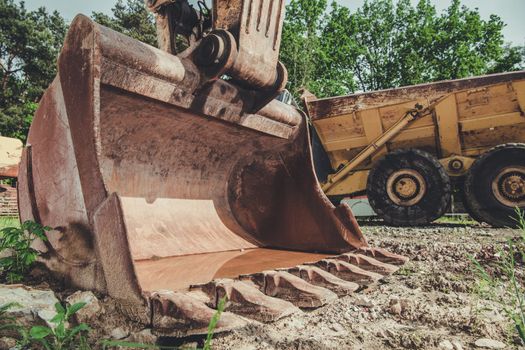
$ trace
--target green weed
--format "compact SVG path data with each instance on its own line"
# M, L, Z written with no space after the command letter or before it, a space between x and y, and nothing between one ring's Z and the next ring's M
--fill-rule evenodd
M84 336L90 329L87 324L82 323L72 328L67 327L67 323L73 315L86 305L81 301L65 308L59 303L55 303L56 314L49 322L55 325L53 327L45 326L33 326L28 331L22 327L19 331L22 337L18 344L19 348L24 349L34 348L32 346L37 344L42 346L46 350L89 350L90 348Z
M0 230L5 229L3 228L11 227L20 228L20 222L18 217L0 217Z
M53 325L52 327L46 326L34 326L29 329L23 327L17 324L15 318L8 315L7 312L10 308L19 305L15 303L11 303L0 306L0 331L11 330L18 331L20 338L17 343L16 349L21 350L26 350L35 348L35 346L39 346L46 350L91 350L86 337L91 328L87 324L82 323L72 328L68 327L68 322L73 315L86 305L83 303L77 303L71 306L65 308L59 303L55 304L56 314L50 321ZM98 344L105 350L111 347L142 349L149 349L166 350L181 349L178 347L157 345L123 341L109 340L103 340ZM202 350L211 350L213 335L226 304L226 298L222 298L219 302L217 310L214 314L208 326L207 336Z
M7 330L18 330L20 326L16 323L16 319L8 314L7 311L13 307L19 306L19 304L13 302L11 303L5 304L0 306L0 332L3 332Z
M31 221L26 221L19 227L6 227L0 230L0 254L6 255L0 258L0 271L8 283L14 283L22 280L24 275L35 261L38 255L38 251L30 247L35 239L47 240L45 232L51 229Z
M225 307L226 301L226 297L222 297L219 301L217 310L210 321L208 328L208 331L206 340L204 345L203 350L211 350L211 345L214 332L215 329L220 319L220 317Z
M454 224L464 226L469 226L477 224L477 222L469 217L470 216L460 215L455 215L449 216L445 215L436 220L435 222L441 224Z
M479 280L477 285L475 291L483 296L495 301L499 303L506 314L513 323L516 330L523 343L525 340L525 289L523 285L519 280L516 274L517 259L525 263L525 214L517 208L517 213L520 235L515 239L511 239L507 241L508 250L500 249L496 255L499 257L494 267L496 271L495 273L489 273L485 267L477 260L473 257L470 257Z
M17 344L17 349L30 349L34 345L38 345L46 350L89 350L90 348L85 336L91 328L86 324L82 323L72 328L67 327L68 320L86 304L78 303L65 308L59 303L55 304L56 314L50 321L54 326L33 326L29 330L15 323L15 319L7 315L7 310L16 304L12 303L0 306L0 331L10 329L17 330L21 338ZM31 266L36 260L38 252L30 246L35 239L47 240L46 233L50 228L28 220L21 225L8 226L10 220L0 218L0 244L0 251L4 256L0 258L0 272L9 283L20 281ZM178 349L175 347L120 341L104 340L99 343L104 350L108 347L120 347L150 349ZM225 306L226 298L222 298L218 304L217 310L210 321L203 350L210 350L214 332Z
M409 276L413 275L416 271L414 270L412 266L405 266L407 265L403 266L396 272L396 274L405 276Z

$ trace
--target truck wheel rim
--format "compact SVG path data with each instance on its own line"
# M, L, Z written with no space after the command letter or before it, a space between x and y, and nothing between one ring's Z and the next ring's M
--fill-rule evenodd
M401 169L391 174L387 181L387 193L390 199L396 204L402 206L411 206L419 202L423 197L426 192L426 183L422 175L414 169Z
M509 207L521 207L525 206L525 167L519 166L510 166L502 169L494 179L492 182L492 191L497 200L502 204Z

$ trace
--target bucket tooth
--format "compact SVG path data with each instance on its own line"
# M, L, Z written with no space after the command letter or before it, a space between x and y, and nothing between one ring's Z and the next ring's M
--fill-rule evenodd
M378 281L384 277L382 275L374 272L368 271L349 263L341 260L333 259L324 259L316 263L317 266L326 271L344 280L351 281L360 284L367 285Z
M353 282L343 280L324 270L316 266L304 265L301 265L288 269L288 272L296 276L301 278L309 283L329 289L339 296L347 295L359 289L359 285Z
M290 302L296 306L302 308L315 308L320 307L336 299L337 295L328 289L318 286L313 285L298 277L286 271L265 271L247 276L241 278L250 278L261 290L266 295L283 299Z
M346 253L336 257L336 259L344 261L357 266L365 270L375 272L383 275L387 275L395 273L399 268L394 265L382 262L372 257L366 256L362 254Z
M190 288L189 292L185 292L186 295L195 299L214 309L217 309L216 305L209 295L208 293L200 288Z
M408 257L393 253L386 250L382 248L362 247L354 252L357 253L372 257L384 263L395 265L403 265L409 261Z
M191 295L191 293L165 291L161 291L153 294L151 298L152 310L152 326L157 334L165 336L173 336L178 337L182 336L206 334L208 331L208 325L216 311L208 306L201 300ZM243 327L251 322L230 312L223 312L215 328L215 332L222 332Z
M263 322L271 322L300 311L301 310L288 301L266 295L259 290L256 285L230 279L215 280L201 287L210 297L212 307L217 308L220 298L227 297L227 302L225 310L248 318Z

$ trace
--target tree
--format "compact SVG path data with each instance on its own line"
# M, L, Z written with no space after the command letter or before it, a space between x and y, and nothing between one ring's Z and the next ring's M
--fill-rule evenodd
M65 20L56 11L50 14L43 8L33 11L27 11L22 1L19 5L10 0L0 0L0 128L2 135L16 137L25 140L30 123L38 102L44 90L56 74L56 58L61 47L66 30Z
M310 85L316 82L312 77L318 76L318 67L316 67L317 62L323 59L318 55L322 54L321 47L320 38L318 34L318 29L322 24L323 16L323 12L327 5L326 0L297 0L292 2L287 6L286 19L283 25L283 31L280 57L287 68L289 72L289 86L305 87L312 89Z
M138 40L156 47L157 43L156 31L154 15L146 9L145 5L143 0L122 0L118 0L112 9L113 15L109 16L103 13L97 12L92 12L92 17L94 21Z
M478 10L461 6L460 0L453 0L448 8L439 14L429 0L421 0L414 6L410 0L369 0L353 13L349 9L334 2L328 7L325 1L305 0L291 0L287 8L281 52L281 59L289 69L290 82L289 88L294 91L304 86L319 97L323 97L362 91L382 89L433 81L515 70L522 68L524 63L523 48L504 45L502 30L505 25L498 16L492 15L487 21L481 18ZM312 25L308 26L308 17Z
M431 81L521 69L525 67L525 49L504 44L501 32L504 24L499 17L493 15L487 21L481 18L477 9L470 9L461 5L460 0L453 0L449 8L439 14L429 0L421 0L414 6L410 0L369 0L355 12L334 2L329 6L326 0L292 0L288 3L282 38L281 59L289 70L289 89L296 93L300 87L306 87L319 97L339 95L358 91L374 90ZM56 60L67 29L65 21L58 12L49 13L43 8L33 11L26 10L23 2L18 4L11 0L0 0L0 129L3 135L25 139L31 121L41 95L56 74ZM151 45L157 45L154 16L146 10L142 0L118 0L110 15L93 13L93 20Z
M510 44L506 44L503 48L503 55L497 60L493 63L489 70L490 73L494 73L501 72L525 69L525 46L511 46Z

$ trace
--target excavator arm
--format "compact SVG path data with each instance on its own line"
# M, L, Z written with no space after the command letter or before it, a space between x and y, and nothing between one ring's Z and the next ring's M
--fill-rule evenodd
M200 11L195 10L186 0L147 0L148 9L155 14L156 20L159 46L164 50L173 54L177 52L177 43L183 37L189 46L181 53L181 57L186 57L193 61L203 74L202 83L226 76L230 79L249 91L255 96L254 104L248 109L252 112L256 112L274 98L287 84L287 71L283 64L278 61L284 13L284 0L256 1L213 1L213 11L207 8L204 2L199 1Z

